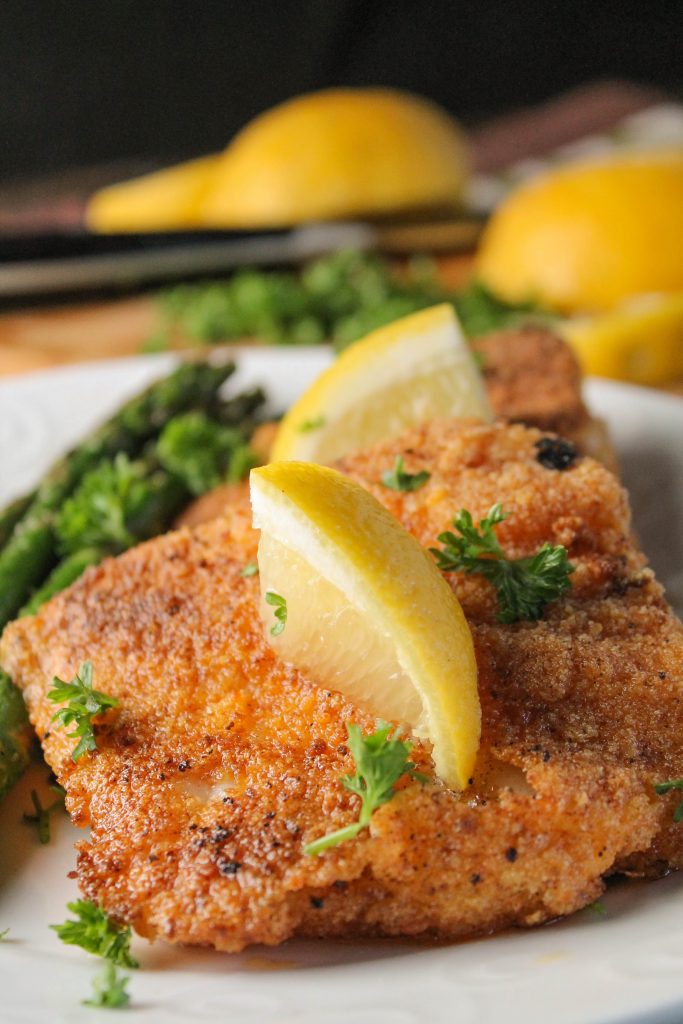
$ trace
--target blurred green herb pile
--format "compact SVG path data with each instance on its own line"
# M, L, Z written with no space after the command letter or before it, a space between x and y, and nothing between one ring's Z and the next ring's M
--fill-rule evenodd
M437 279L433 262L425 257L414 257L399 276L388 261L377 254L348 250L315 260L299 271L242 270L227 280L177 286L160 294L162 326L145 347L149 350L164 348L172 331L202 343L216 343L232 339L254 337L274 344L297 345L332 341L339 351L372 330L412 312L440 302L452 302L467 334L471 337L518 323L535 310L531 305L511 306L499 300L476 281L458 294L444 289Z

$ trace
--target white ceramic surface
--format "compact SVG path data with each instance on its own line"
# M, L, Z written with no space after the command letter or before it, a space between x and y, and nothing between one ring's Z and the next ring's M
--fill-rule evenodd
M555 925L457 945L429 946L398 942L356 943L292 942L275 949L257 948L236 956L134 942L143 970L131 973L132 1008L119 1019L144 1024L221 1021L227 1024L630 1024L679 1024L683 1019L683 875L656 882L623 884L607 892L604 917L586 911ZM0 808L0 930L9 926L10 934L0 945L0 1024L83 1024L108 1019L105 1012L80 1006L100 965L78 949L63 946L46 925L64 920L66 900L77 897L75 883L66 877L74 862L73 843L79 835L64 817L53 818L53 843L39 847L33 830L20 824L22 811L29 809L33 777L25 778ZM656 393L594 380L587 386L590 407L607 419L620 454L624 479L632 492L637 530L671 598L683 609L683 401ZM0 504L30 485L50 461L125 397L170 365L166 357L87 365L0 381ZM267 385L275 409L291 401L330 358L320 350L291 349L241 352L238 386L259 381Z

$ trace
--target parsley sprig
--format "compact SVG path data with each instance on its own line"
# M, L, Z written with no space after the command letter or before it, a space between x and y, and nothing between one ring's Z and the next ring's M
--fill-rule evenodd
M426 484L429 479L431 474L427 471L423 471L413 474L406 472L404 466L404 461L402 456L396 456L394 467L390 470L386 470L382 473L381 480L382 484L389 489L399 492L415 492Z
M664 795L675 790L683 790L683 778L671 780L655 784L654 788L657 795ZM673 819L675 823L680 823L683 819L683 800L677 806L674 812Z
M65 727L75 722L76 728L67 735L71 737L79 737L79 741L72 754L73 761L77 762L85 753L96 749L96 739L93 726L93 719L107 710L118 706L118 700L94 689L92 684L93 668L91 661L87 661L82 664L79 672L69 683L55 677L52 682L52 688L47 695L49 700L56 703L68 702L66 706L59 709L50 720L59 722Z
M53 791L58 793L57 799L44 808L35 789L31 791L31 799L34 809L34 814L24 812L23 817L24 824L33 825L37 828L38 839L41 845L47 845L50 841L50 815L59 809L64 810L64 790L58 786L52 786Z
M393 726L383 722L374 733L364 736L357 724L347 723L348 743L356 765L356 773L342 778L342 786L360 798L361 804L358 820L354 823L328 834L304 846L304 855L315 855L357 836L362 829L368 826L375 810L392 799L395 793L395 784L405 774L425 780L414 772L415 766L409 759L411 744L391 734Z
M277 621L270 629L271 635L275 637L280 635L284 631L287 621L287 603L285 598L273 591L267 591L265 595L265 601L270 605L274 607L274 615Z
M518 559L508 559L501 548L493 528L507 517L500 503L495 503L488 514L476 527L470 512L462 509L452 522L460 536L448 530L437 537L444 549L432 548L438 567L444 571L462 571L468 574L476 573L489 580L496 588L499 606L498 621L510 623L520 620L535 620L540 617L546 604L556 599L570 587L569 577L575 567L569 563L566 549L562 546L552 546L546 542L535 555Z
M133 461L124 453L118 453L113 460L103 460L96 468L86 475L74 494L65 501L56 522L56 530L62 554L69 555L86 548L99 548L111 554L119 553L136 544L136 538L128 526L150 495L150 484L146 477L146 467L141 460Z
M50 925L63 943L78 946L88 952L106 959L119 966L136 968L140 965L130 954L131 926L119 926L93 901L80 899L67 904L67 909L76 916L77 920L68 920L58 925Z
M82 1001L82 1005L100 1008L121 1009L129 1005L130 997L126 990L130 980L128 976L119 975L114 964L110 962L104 967L103 971L93 979L93 994L91 998Z

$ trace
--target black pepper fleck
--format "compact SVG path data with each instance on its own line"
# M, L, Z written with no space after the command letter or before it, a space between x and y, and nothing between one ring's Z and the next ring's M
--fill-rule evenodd
M571 443L559 438L544 437L535 442L534 446L537 450L536 460L546 468L562 471L568 468L575 462L578 453Z
M658 671L658 676L660 680L665 680L667 677L667 673L664 671Z
M512 863L516 861L518 854L518 850L514 847L509 847L505 854L507 860Z
M226 876L234 876L242 866L242 863L232 860L225 861L218 862L218 870L221 875Z
M179 771L183 772L189 769L191 765L190 761L186 760L182 760L178 765Z
M472 885L476 885L480 883L481 882L481 878L480 874L476 873L471 875L470 881Z
M312 906L316 909L322 909L324 906L324 902L325 902L323 898L315 897L310 897L310 902Z

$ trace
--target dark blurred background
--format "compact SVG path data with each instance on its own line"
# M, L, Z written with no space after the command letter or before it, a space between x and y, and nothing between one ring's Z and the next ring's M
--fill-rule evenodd
M547 99L584 82L619 79L659 89L675 98L683 94L683 3L679 0L633 0L556 3L525 0L302 0L298 2L141 0L3 0L0 4L0 122L4 142L0 156L0 180L41 175L71 167L133 159L154 164L222 148L237 129L256 113L292 95L331 85L382 84L406 88L433 98L469 125Z

